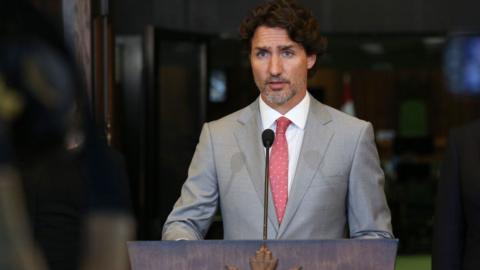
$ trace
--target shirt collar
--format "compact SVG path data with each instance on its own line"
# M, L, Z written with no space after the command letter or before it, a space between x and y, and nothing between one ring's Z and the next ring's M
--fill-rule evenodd
M310 96L308 91L305 96L300 103L299 103L294 107L287 112L284 116L288 118L294 125L303 130L305 127L306 122L310 103ZM274 126L275 122L278 118L282 116L279 112L275 110L266 104L260 96L259 98L259 105L261 117L262 121L263 129L271 128Z

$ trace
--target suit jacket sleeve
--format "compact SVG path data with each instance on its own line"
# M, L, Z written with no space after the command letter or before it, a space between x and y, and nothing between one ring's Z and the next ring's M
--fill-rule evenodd
M375 144L372 125L368 123L361 132L356 146L349 178L348 205L348 219L351 238L393 238L391 223L390 211L387 204L384 191L384 175L380 165L378 154Z
M163 229L162 240L177 240L181 239L190 240L200 240L205 236L216 212L218 203L218 188L216 172L213 157L213 146L211 140L209 127L208 123L203 126L199 141L188 171L188 177L182 188L180 197L175 204L174 208L168 217Z
M445 160L442 167L441 176L437 187L436 210L434 221L433 250L432 255L432 269L436 270L441 269L462 269L462 260L464 236L464 220L461 198L461 192L459 174L459 160L458 147L455 133L452 133L449 138L449 143Z

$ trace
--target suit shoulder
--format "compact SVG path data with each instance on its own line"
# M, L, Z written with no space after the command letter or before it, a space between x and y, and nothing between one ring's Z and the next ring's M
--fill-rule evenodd
M370 138L374 137L373 133L373 129L372 125L368 122L349 115L336 109L324 104L320 103L313 102L312 105L313 115L316 115L316 120L321 122L321 123L335 132L335 139L343 143L344 145L351 144L356 145L359 139L365 136L365 138Z
M370 123L366 121L350 115L345 113L330 106L323 104L322 104L331 116L333 121L335 121L336 125L340 125L343 126L350 128L357 128L362 129L369 125Z
M234 125L241 113L245 108L239 110L234 112L215 120L208 122L208 124L210 127L211 128L217 128L230 126Z
M469 143L472 139L478 141L480 141L480 120L475 121L459 127L453 128L450 132L449 136L449 140L455 141L458 143Z
M480 120L476 120L476 121L469 123L464 126L460 128L459 127L459 132L463 133L464 134L472 134L470 133L479 134L480 132Z
M242 121L248 121L249 118L255 116L255 106L259 106L256 101L251 104L241 109L222 117L219 119L208 122L209 129L214 132L221 132L219 133L227 132L231 132L232 130L240 125Z

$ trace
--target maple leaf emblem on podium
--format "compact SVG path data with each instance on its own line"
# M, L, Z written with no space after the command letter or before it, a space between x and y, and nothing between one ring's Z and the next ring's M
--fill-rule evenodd
M274 258L272 252L267 248L265 244L262 244L262 245L259 250L256 251L255 257L251 258L250 258L249 262L251 270L276 270L278 265L278 259ZM228 270L240 270L239 268L232 266L227 265L225 269ZM302 267L295 267L288 269L291 270L302 270Z

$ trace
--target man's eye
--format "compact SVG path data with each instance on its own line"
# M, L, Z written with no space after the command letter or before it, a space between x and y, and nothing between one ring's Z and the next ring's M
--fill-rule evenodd
M263 58L267 56L269 54L265 51L258 51L256 54L257 57L259 58Z
M283 51L282 54L284 57L290 57L294 56L294 53L291 51Z

